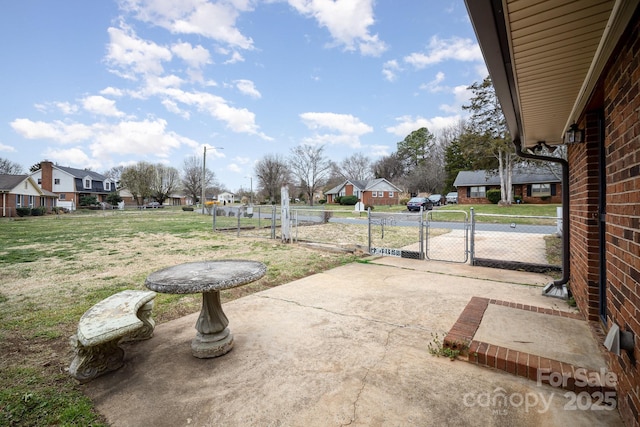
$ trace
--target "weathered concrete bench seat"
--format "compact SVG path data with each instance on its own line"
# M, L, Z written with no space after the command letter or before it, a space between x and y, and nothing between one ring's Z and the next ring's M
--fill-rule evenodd
M148 339L152 337L155 323L151 316L155 291L125 290L109 297L96 304L83 314L79 322L76 335L71 337L71 343L75 348L75 356L70 366L69 371L72 376L82 383L87 382L105 373L118 369L123 365L124 350L118 345L122 342Z

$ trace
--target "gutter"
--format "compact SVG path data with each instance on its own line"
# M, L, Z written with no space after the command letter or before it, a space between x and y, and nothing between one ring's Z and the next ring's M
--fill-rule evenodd
M513 141L517 155L523 158L560 163L562 170L562 243L563 247L562 254L562 278L549 283L543 288L542 294L546 296L559 298L566 300L570 296L566 285L570 278L570 269L569 230L569 166L567 160L560 158L533 154L522 152L521 141L517 139Z

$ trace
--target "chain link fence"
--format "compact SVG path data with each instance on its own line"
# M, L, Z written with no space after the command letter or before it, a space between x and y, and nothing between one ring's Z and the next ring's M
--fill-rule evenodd
M538 272L560 271L562 266L561 243L562 226L560 217L500 215L495 214L477 214L471 210L471 238L470 243L471 265Z
M398 213L327 209L323 207L293 207L290 211L290 237L293 242L319 245L340 250L355 251L377 255L465 263L469 262L473 265L541 272L560 270L562 265L561 244L561 222L559 217L501 215L469 213L462 210L435 210L420 212L402 212ZM214 206L211 211L214 230L235 233L240 236L281 239L281 207L274 205L253 206Z

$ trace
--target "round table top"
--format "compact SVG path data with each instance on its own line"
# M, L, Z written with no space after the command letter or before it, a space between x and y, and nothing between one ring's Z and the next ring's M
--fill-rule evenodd
M156 292L178 294L185 294L216 291L231 288L252 282L264 276L266 272L266 266L261 262L245 260L213 260L181 264L156 271L148 276L145 282L146 287Z

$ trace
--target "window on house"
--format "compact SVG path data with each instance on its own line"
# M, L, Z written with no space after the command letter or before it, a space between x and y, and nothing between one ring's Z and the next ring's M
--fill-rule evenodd
M105 189L106 191L110 191L111 185L112 184L108 181L107 181L103 184L105 184Z
M85 179L84 182L84 188L86 189L90 189L91 187L91 180L89 179Z
M39 177L37 181L38 185L41 185L42 183L42 179L40 178Z
M60 183L60 179L59 178L55 178L54 180L54 184L57 185L61 184Z
M60 194L59 196L59 200L65 200L66 198L66 194L62 193L64 194Z
M470 193L469 197L476 198L481 198L486 197L486 187L484 186L473 186L471 187L470 188Z
M378 197L377 194L379 194L375 191L372 191L372 197L374 198Z
M393 196L394 198L394 193L393 191L389 191L388 197L392 198Z
M544 184L532 184L531 187L531 196L534 197L541 197L550 196L551 194L551 185L548 183Z

